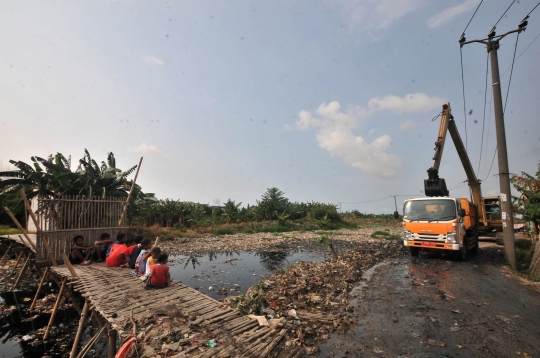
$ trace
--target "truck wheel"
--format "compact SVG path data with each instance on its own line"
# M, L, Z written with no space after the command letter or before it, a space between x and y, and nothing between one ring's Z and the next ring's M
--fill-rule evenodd
M467 242L465 241L464 240L463 245L459 250L455 252L455 256L458 261L464 261L466 260L467 252Z
M475 236L471 239L474 239L475 243L473 247L472 247L470 251L472 255L477 255L479 248L479 243L478 236Z
M420 249L419 248L411 247L410 248L411 256L419 256Z

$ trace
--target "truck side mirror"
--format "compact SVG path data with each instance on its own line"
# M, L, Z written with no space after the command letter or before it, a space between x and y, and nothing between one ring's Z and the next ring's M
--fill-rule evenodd
M466 215L465 209L462 208L458 210L458 213L460 217L465 217Z
M398 211L394 211L393 215L395 219L398 219L400 215L399 215Z

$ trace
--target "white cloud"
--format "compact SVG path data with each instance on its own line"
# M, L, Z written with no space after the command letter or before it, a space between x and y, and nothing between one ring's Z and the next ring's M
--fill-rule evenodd
M408 94L402 98L392 95L387 96L380 98L374 98L368 101L368 106L372 111L390 110L397 114L416 113L426 112L443 105L442 104L447 100L437 97L431 97L424 93L416 93L412 94Z
M399 126L401 130L405 131L412 127L414 124L415 123L410 120L406 120L406 121L401 122Z
M390 28L398 21L411 12L423 6L426 1L424 0L335 0L330 2L340 7L345 15L349 17L350 21L351 27L360 29L365 32L369 32L373 30Z
M147 55L145 56L141 56L141 58L143 61L151 64L156 65L162 66L164 63L164 61L159 58L153 56Z
M330 102L329 104L323 103L315 110L313 116L309 111L303 110L299 112L299 118L296 123L296 128L303 131L313 127L317 130L316 139L319 146L327 151L333 156L338 156L346 163L367 173L387 177L393 177L398 173L402 166L401 160L395 155L386 152L393 144L390 136L386 134L379 136L369 143L361 136L354 134L354 129L376 112L385 110L400 114L424 112L442 105L444 99L429 96L423 93L408 94L402 98L394 96L388 96L381 98L374 98L369 101L367 108L359 106L350 107L343 111L337 101ZM368 136L375 132L371 129Z
M150 155L167 156L169 156L162 151L162 150L155 146L149 145L143 142L142 144L133 148L131 148L131 151L137 153L144 155Z
M292 129L291 125L287 124L285 124L284 127L283 131L286 132L290 132Z
M479 2L479 0L467 0L459 5L452 7L447 8L441 12L428 19L427 23L428 27L433 28L443 25L453 20L457 16L474 8Z
M369 130L368 135L368 136L372 136L376 131L376 130L377 129L373 128Z

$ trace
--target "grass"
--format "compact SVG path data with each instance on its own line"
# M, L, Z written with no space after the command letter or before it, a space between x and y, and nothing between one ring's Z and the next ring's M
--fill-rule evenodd
M213 237L214 236L227 235L231 235L235 234L233 232L230 228L220 228L212 232Z
M22 232L16 228L13 228L7 225L0 225L0 234L3 235L11 235L22 234Z
M399 235L389 233L391 232L385 231L376 231L371 234L372 239L373 238L378 238L376 239L383 238L384 238L388 240L397 240L401 239L401 236Z

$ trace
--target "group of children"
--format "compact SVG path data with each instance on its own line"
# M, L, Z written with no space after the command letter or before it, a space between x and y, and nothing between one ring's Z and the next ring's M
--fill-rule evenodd
M98 262L105 261L106 266L111 267L128 267L132 269L132 273L140 277L144 282L144 289L157 289L170 286L171 281L169 271L169 267L167 266L168 256L167 252L162 252L159 247L152 247L152 243L150 239L146 239L139 235L134 238L128 238L125 233L118 233L116 236L116 243L112 241L109 234L103 233L99 241L95 241L94 246L84 246L84 237L80 235L74 237L69 259L72 264L76 264L87 265L91 263L90 259L93 258Z

